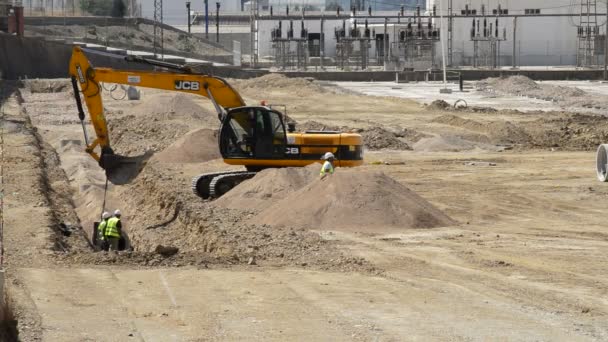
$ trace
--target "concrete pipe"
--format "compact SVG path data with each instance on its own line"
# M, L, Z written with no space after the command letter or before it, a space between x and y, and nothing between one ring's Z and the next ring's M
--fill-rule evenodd
M598 147L596 159L597 169L597 176L600 181L604 182L608 182L608 144L602 144Z

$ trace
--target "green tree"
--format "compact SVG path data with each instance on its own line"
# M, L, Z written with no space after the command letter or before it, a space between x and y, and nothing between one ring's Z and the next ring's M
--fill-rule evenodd
M104 16L123 17L125 13L126 6L122 0L79 0L81 9L87 12L92 15L99 16Z

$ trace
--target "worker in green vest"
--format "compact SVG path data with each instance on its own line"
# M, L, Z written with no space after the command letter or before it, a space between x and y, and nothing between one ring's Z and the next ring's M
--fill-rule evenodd
M328 175L333 175L334 171L334 163L335 157L332 152L328 152L324 154L324 155L321 159L325 160L325 161L322 166L320 173L320 178L323 179Z
M108 243L110 251L118 251L119 243L122 234L121 213L118 209L114 211L114 216L109 219L105 228L105 238Z
M110 214L106 211L105 210L102 214L102 219L97 228L97 241L98 245L102 250L106 250L107 246L105 238L105 232L108 220L110 218Z

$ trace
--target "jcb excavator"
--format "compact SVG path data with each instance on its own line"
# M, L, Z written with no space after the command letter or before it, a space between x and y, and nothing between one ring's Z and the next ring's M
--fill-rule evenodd
M194 73L189 67L165 62L130 56L114 56L130 62L142 63L172 71L117 70L92 66L85 54L99 54L100 52L74 46L70 62L69 69L79 116L85 136L86 150L105 171L109 181L115 184L124 184L136 177L149 157L149 153L140 156L130 157L121 156L112 150L102 102L101 82L121 84L194 94L206 97L214 103L220 122L218 142L221 155L225 163L232 165L243 165L247 170L201 174L193 179L192 188L195 193L205 199L219 197L244 180L253 177L256 172L266 168L301 167L317 162L324 153L331 152L336 156L336 166L349 167L361 165L363 161L362 138L358 134L329 131L308 131L304 133L294 132L295 126L290 124L286 131L285 115L269 106L247 106L237 91L221 78ZM91 143L87 134L80 92L82 92L96 136Z

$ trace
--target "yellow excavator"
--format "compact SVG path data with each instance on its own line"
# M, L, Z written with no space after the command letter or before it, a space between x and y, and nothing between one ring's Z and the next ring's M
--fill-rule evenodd
M69 69L80 121L83 129L86 147L85 151L93 157L105 171L109 181L115 184L126 184L139 174L151 154L128 157L117 154L112 149L102 103L102 82L167 90L204 96L211 100L217 112L220 123L218 142L220 152L225 164L245 166L246 171L219 172L202 174L193 179L192 188L195 194L207 200L219 197L241 182L254 176L256 172L266 168L301 167L317 162L325 152L332 152L336 158L336 166L347 167L359 166L363 163L362 137L358 134L329 131L295 132L295 124L286 122L286 115L268 106L247 106L237 91L221 78L195 73L190 67L139 57L113 55L75 46L72 52ZM160 71L116 70L110 68L94 67L85 54L101 54L151 66ZM96 136L91 142L88 136L80 93L83 95Z

